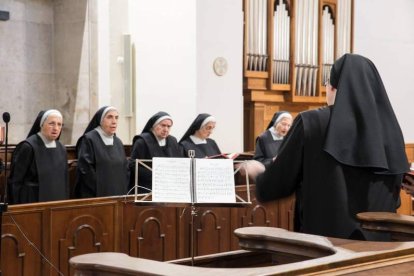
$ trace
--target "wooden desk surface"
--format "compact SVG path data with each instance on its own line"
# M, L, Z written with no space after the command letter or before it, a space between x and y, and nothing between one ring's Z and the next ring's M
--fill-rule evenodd
M171 263L153 261L139 258L135 258L119 253L99 253L76 256L70 260L71 265L76 271L108 273L107 275L214 275L238 276L245 275L276 275L280 274L299 275L340 275L351 273L361 275L369 275L373 272L379 273L386 272L394 275L414 270L414 242L370 242L339 239L290 232L280 228L262 227L248 227L235 230L235 234L239 237L241 246L249 250L284 253L289 254L293 253L314 256L314 258L298 262L261 267L243 268L220 268L188 266ZM215 258L216 255L196 257L195 261L201 258ZM241 254L246 251L240 251L228 252L228 254ZM223 253L218 257L224 257Z

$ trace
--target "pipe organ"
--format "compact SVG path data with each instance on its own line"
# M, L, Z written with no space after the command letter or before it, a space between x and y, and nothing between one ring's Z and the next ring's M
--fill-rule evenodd
M253 150L255 138L263 132L266 125L275 111L284 110L290 111L294 115L301 111L322 106L325 102L325 84L329 78L330 70L335 60L344 54L352 52L353 10L353 0L244 0L245 31L244 72L244 107L245 150Z
M290 13L288 5L285 1L277 1L273 13L273 20L272 24L273 28L273 43L272 54L273 58L272 63L272 83L281 84L289 84L289 72L290 32Z

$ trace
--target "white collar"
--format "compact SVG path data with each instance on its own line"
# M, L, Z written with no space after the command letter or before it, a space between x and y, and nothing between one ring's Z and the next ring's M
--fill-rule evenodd
M160 147L162 147L166 145L166 138L160 139L156 136L154 132L152 130L152 132Z
M274 128L275 127L272 127L268 129L270 132L273 138L273 140L283 140L283 136L278 135Z
M190 138L194 144L198 145L199 144L207 144L207 140L206 139L202 139L196 136L192 135L190 135Z
M114 135L110 135L106 134L100 126L99 126L94 129L97 131L105 145L113 145L113 142L114 138L113 140Z
M46 148L56 148L56 141L54 140L49 140L40 132L37 133L38 135L42 140Z

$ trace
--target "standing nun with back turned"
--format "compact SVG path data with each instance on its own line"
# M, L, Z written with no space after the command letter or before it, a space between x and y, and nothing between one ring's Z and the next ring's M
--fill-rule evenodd
M104 106L96 112L86 129L83 136L79 138L76 148L78 158L77 173L76 193L78 197L98 197L118 195L125 195L128 191L128 167L124 147L122 142L116 135L117 124L119 115L117 109L111 106Z
M249 172L254 176L264 170L256 179L256 195L258 200L267 201L285 197L295 193L298 204L295 211L296 229L301 232L332 237L362 240L390 240L388 233L379 233L363 230L355 215L361 212L396 212L399 202L399 195L403 173L409 169L403 135L380 76L374 64L367 58L353 54L346 54L334 63L326 89L328 107L302 112L296 118L289 132L285 137L275 161L266 169L259 163L252 162L247 165Z
M26 139L17 145L12 157L11 170L8 183L10 199L13 204L27 203L69 199L69 194L68 174L67 165L67 155L65 147L58 140L60 136L63 124L63 119L61 113L57 110L51 109L39 113Z
M216 119L211 115L206 113L202 113L197 116L179 142L183 147L185 156L188 156L188 150L195 150L195 158L204 158L209 156L213 156L221 154L221 152L218 146L214 140L209 137L214 129L216 124Z

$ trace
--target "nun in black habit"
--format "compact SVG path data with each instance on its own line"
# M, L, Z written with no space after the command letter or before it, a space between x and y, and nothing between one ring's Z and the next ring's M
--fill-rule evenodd
M129 176L127 159L122 141L115 135L116 131L118 119L118 113L117 109L111 106L104 106L96 112L86 129L82 137L77 141L76 150L78 159L76 189L76 195L83 198L88 197L98 197L118 195L125 195L128 191L128 180Z
M384 85L374 64L367 58L353 54L346 54L335 62L331 71L330 82L327 86L327 97L328 107L300 113L296 118L288 134L285 138L275 161L261 174L256 177L256 194L259 201L267 201L285 197L295 192L299 204L294 215L299 219L299 230L306 233L342 238L365 240L389 240L388 234L378 234L363 230L356 219L356 214L360 212L396 212L399 202L399 193L403 174L409 169L402 132L388 98ZM262 165L253 162L252 166L260 166L264 170ZM260 171L256 168L248 171Z
M184 150L184 154L188 157L188 150L195 150L195 158L204 158L210 156L220 155L221 151L215 141L209 137L215 127L216 123L216 119L211 115L206 113L202 113L197 116L179 142L182 146Z
M173 123L171 116L167 112L160 111L155 114L149 119L141 133L133 138L133 145L131 153L131 159L132 161L130 167L131 172L130 187L134 186L135 180L135 160L138 159L150 160L154 157L184 157L183 151L176 138L169 134ZM151 171L141 165L138 168L138 177L139 193L145 193L150 192L152 185L152 175ZM147 164L151 167L151 163Z
M63 124L63 119L61 114L58 110L50 109L39 113L26 139L17 145L12 157L10 174L8 182L9 189L10 203L17 204L69 199L69 194L68 174L67 165L67 153L65 148L58 140L60 136Z
M254 159L260 161L266 166L270 165L271 163L278 154L279 148L291 125L292 121L292 116L289 112L285 111L280 111L275 113L272 119L269 123L265 131L261 135L257 137L256 142L255 152Z

